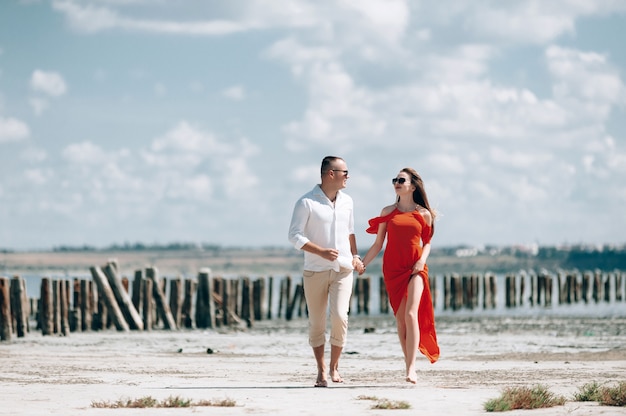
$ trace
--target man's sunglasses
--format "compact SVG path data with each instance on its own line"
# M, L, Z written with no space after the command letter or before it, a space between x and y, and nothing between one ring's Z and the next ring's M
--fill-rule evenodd
M401 178L393 178L392 180L392 184L395 185L396 183L403 184L407 181L407 179L403 177L399 177Z

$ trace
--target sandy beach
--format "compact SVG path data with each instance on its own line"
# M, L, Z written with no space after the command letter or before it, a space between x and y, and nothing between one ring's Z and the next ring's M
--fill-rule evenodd
M473 318L444 317L436 321L442 359L432 365L422 356L419 361L419 380L416 386L404 382L402 357L392 317L352 317L349 338L340 366L345 382L325 388L313 388L316 371L311 351L306 341L306 320L258 322L249 330L193 330L137 332L109 331L74 333L67 337L43 336L37 332L0 344L0 415L180 415L193 414L222 415L329 415L368 414L475 415L484 414L484 401L498 397L504 387L546 385L553 392L569 399L564 406L528 411L511 411L507 415L626 415L626 409L572 401L572 395L587 382L612 382L626 379L626 318L498 317ZM91 406L92 402L138 399L146 395L161 400L174 396L194 400L235 400L236 407L202 407L159 409L98 409ZM411 408L406 410L373 410L374 398L409 402Z

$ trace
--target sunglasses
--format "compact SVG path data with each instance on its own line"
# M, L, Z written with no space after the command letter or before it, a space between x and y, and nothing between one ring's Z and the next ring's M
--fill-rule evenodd
M343 176L348 176L348 172L350 171L346 170L332 169L331 169L329 169L335 172L341 172L345 175Z
M401 178L393 178L392 180L392 184L395 185L396 183L403 184L407 181L407 179L403 177L399 177Z

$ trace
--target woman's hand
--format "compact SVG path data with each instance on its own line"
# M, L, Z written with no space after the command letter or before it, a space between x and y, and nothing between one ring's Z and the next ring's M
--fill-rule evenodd
M354 269L361 275L364 273L365 269L365 267L363 263L361 258L357 256L356 255L353 259L352 264Z
M424 261L420 259L415 264L413 268L412 274L416 274L424 270L425 263Z

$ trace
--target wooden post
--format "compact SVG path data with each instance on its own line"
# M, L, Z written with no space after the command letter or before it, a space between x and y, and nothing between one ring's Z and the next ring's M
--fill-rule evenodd
M491 299L490 304L491 304L491 308L496 308L497 304L496 299L497 301L497 279L495 275L491 274L489 276L489 283Z
M363 313L364 309L364 305L363 304L364 300L363 291L364 279L361 277L357 277L355 282L354 285L354 294L356 298L357 310L357 314L359 314Z
M53 332L53 308L52 287L51 282L49 278L44 277L41 281L41 290L40 299L41 303L40 312L40 317L41 321L40 324L42 332L42 335L51 335Z
M371 282L371 278L368 276L364 276L363 278L362 276L363 284L363 294L362 292L363 300L363 311L365 315L369 315L370 309L370 304L369 306L370 300Z
M288 321L292 320L293 316L293 312L295 307L299 300L303 297L304 293L303 283L298 283L295 288L293 297L291 299L291 303L288 305L286 313L286 318Z
M484 274L483 277L482 281L483 303L482 305L483 309L490 309L491 307L491 294L489 282L489 274Z
M461 281L462 301L461 306L470 309L470 303L469 301L471 288L469 284L468 283L468 276L464 275L460 277Z
M117 265L115 265L109 262L105 265L103 270L122 313L131 330L143 330L143 324L141 317L133 305L127 290L119 277Z
M11 341L12 337L12 325L11 310L10 287L9 279L5 277L0 277L0 341Z
M528 295L527 299L531 307L539 306L539 283L537 274L532 270L526 274L529 286L528 291ZM520 307L523 303L522 302L523 296L520 295ZM524 281L527 279L522 279L521 285L524 286Z
M610 290L610 280L611 280L609 275L603 273L602 275L601 273L601 279L603 280L604 284L604 301L609 304L611 295Z
M603 288L601 280L601 275L599 272L595 272L593 276L593 281L592 296L595 303L598 303L602 297L602 288Z
M576 300L576 291L577 281L576 277L577 276L572 273L568 273L567 276L567 280L566 291L567 289L566 298L566 302L567 304L571 304L575 302Z
M208 268L202 268L198 274L198 286L197 291L195 320L197 328L215 328L216 324L216 311L214 297L214 280L211 275L211 270Z
M115 296L107 278L99 266L93 266L89 269L98 288L98 292L102 295L104 303L106 304L107 312L110 316L113 323L118 331L127 331L130 329L128 323L125 319L123 314L119 306L116 301ZM103 326L106 326L106 321L103 321Z
M616 302L620 302L624 298L622 292L624 276L620 271L616 270L615 272L614 270L615 293L615 298Z
M283 310L286 317L286 312L288 308L290 301L289 297L291 289L291 276L286 276L280 283L280 293L279 300L278 317L283 316Z
M153 280L153 296L154 296L157 308L157 315L163 320L164 328L167 329L177 329L176 324L173 317L161 286L157 268L155 267L146 268L146 278Z
M69 287L69 280L60 280L58 285L59 307L59 331L62 335L67 336L70 334L69 317L69 309L70 305L69 296L70 292Z
M461 276L457 274L453 274L450 278L451 308L453 310L457 310L461 308L463 304L463 288Z
M268 283L267 294L268 292L267 301L267 319L270 320L272 319L272 308L273 294L274 280L273 276L269 276L268 279Z
M231 321L229 311L229 305L231 304L231 300L232 292L231 294L232 286L226 278L223 282L222 291L222 316L223 320L222 323L226 326L230 325Z
M239 305L241 297L240 290L239 279L229 279L228 281L231 286L231 295L229 298L228 309L234 316L239 317L239 313L240 309ZM237 319L234 320L237 321ZM235 322L230 322L233 323Z
M516 292L515 297L515 306L524 306L524 299L526 291L526 278L528 277L527 273L523 272L519 277L519 293L517 293L517 276L514 277L514 283ZM529 298L532 298L533 294L533 288L531 285L529 292ZM531 305L532 307L532 302Z
M582 275L582 283L581 288L582 286L582 292L581 297L585 304L589 303L590 298L591 286L592 288L591 281L591 274L589 271L585 271Z
M214 318L215 327L219 327L222 326L224 320L224 316L223 300L222 298L224 289L223 288L225 285L224 278L220 276L217 276L212 279L213 283L212 295L211 296L211 301L213 305L213 309L215 313Z
M181 314L181 308L182 286L182 280L180 276L170 281L170 296L169 303L172 314L176 327L180 328L182 323Z
M389 302L388 295L385 284L383 276L379 276L379 283L380 313L383 314L388 314L389 312Z
M80 329L83 331L88 331L92 328L93 320L93 296L91 282L83 278L80 282L80 315L81 325Z
M248 327L252 327L254 320L254 311L253 307L254 305L252 284L249 277L242 277L241 304L241 311L240 316Z
M82 286L82 281L77 278L73 278L72 285L71 296L73 300L73 307L74 305L72 316L71 314L70 327L71 331L80 331L84 330L82 322L84 315L83 299Z
M444 273L443 278L443 289L444 293L443 306L443 310L447 310L450 309L451 305L451 279L449 275Z
M507 308L512 308L516 306L516 274L508 274L505 281L506 299L505 303Z
M143 269L138 269L140 270L135 270L134 274L134 278L132 288L132 301L133 305L137 311L142 310L142 306L143 292L142 288L143 276Z
M24 337L28 330L28 304L26 301L26 289L24 280L19 276L14 276L10 283L10 289L11 309L15 326L14 330L17 334L18 337Z
M196 292L197 284L194 280L190 279L185 279L184 290L185 290L183 303L181 309L181 325L186 328L194 328L194 318L193 299Z
M57 334L60 332L60 328L61 324L60 319L60 289L59 291L60 284L60 280L54 279L56 280L52 280L53 307L53 333Z
M575 272L573 276L574 276L573 284L574 290L574 301L577 303L581 301L582 297L582 285L580 277L580 273L576 272Z
M253 304L254 316L255 320L263 320L267 313L265 301L266 297L265 284L265 278L261 277L255 280L253 284Z
M143 299L143 328L147 331L151 331L153 327L153 293L154 289L153 288L154 283L152 279L146 278L141 278L142 282L140 286L143 292L141 296Z

